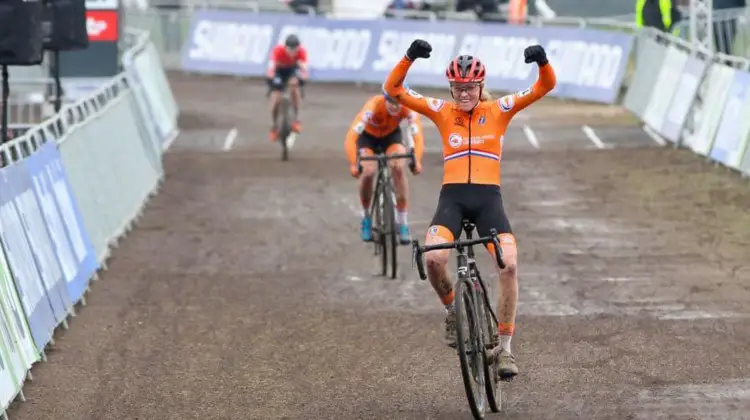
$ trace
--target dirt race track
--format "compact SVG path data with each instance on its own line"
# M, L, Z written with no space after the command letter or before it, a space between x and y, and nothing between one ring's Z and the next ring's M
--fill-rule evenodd
M70 330L60 334L47 362L34 368L34 380L24 388L28 401L9 410L11 420L79 419L470 419L455 352L440 345L443 311L428 283L418 280L405 246L401 252L400 280L376 278L376 261L369 247L359 241L355 182L349 175L342 148L344 131L372 88L320 85L308 87L304 132L289 163L279 161L279 147L266 141L268 123L263 84L236 79L170 75L182 112L182 133L166 155L167 180L161 193L150 203L136 230L122 243ZM626 114L603 107L545 100L517 117L505 141L504 198L520 247L521 306L514 346L522 376L506 386L507 410L487 418L540 419L750 419L750 185L736 174L701 161L690 152L658 147ZM432 128L423 176L410 178L412 193L410 213L413 231L421 240L436 203L442 164ZM482 252L479 263L488 268L489 258ZM237 138L225 142L233 127ZM593 140L581 126L593 129Z

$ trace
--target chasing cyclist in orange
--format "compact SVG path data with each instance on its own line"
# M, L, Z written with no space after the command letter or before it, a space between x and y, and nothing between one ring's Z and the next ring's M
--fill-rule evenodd
M383 93L370 98L357 115L347 133L344 145L352 176L359 179L359 193L362 210L360 236L363 241L372 241L372 221L369 212L374 180L377 169L377 163L373 161L361 162L362 170L360 175L357 163L357 155L368 156L383 153L387 155L408 153L404 144L400 123L405 119L408 123L407 137L413 140L415 163L413 170L414 175L421 173L421 162L424 146L421 121L419 114L403 106ZM407 215L408 186L404 167L407 163L402 159L395 159L388 162L394 183L397 213L396 221L401 244L408 244L410 240Z
M410 68L416 58L429 58L432 47L425 40L415 40L387 78L383 87L384 91L404 105L424 115L434 122L441 134L443 146L444 168L443 182L436 210L425 238L425 245L451 242L461 234L462 220L467 219L475 224L480 236L487 236L492 228L497 230L506 269L499 270L500 282L498 301L499 316L498 324L499 346L503 347L499 355L499 375L501 379L511 379L519 373L510 345L514 330L518 293L516 240L504 210L500 186L503 137L513 116L551 91L556 86L556 76L543 48L537 44L524 50L525 63L537 62L540 76L530 88L501 98L495 101L489 99L484 91L485 67L477 57L460 55L450 62L446 71L453 102L423 96L412 90L405 89L403 83ZM445 335L446 345L455 346L456 336L456 316L453 304L454 294L447 267L450 250L435 250L425 254L428 278L446 308Z

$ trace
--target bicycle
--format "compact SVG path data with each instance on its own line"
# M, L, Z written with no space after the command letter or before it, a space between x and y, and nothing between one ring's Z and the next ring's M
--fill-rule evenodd
M488 403L492 412L499 412L502 407L502 391L499 386L498 369L499 360L497 357L499 338L496 328L497 318L489 300L487 289L477 266L473 249L473 245L493 243L496 260L500 268L504 268L502 253L495 228L490 230L490 235L486 237L473 238L474 224L467 220L463 220L462 225L467 239L441 244L420 246L417 239L412 240L413 254L421 280L426 280L427 276L424 269L423 254L432 250L449 249L457 249L457 277L454 285L455 295L454 305L456 313L456 345L460 363L464 386L471 411L475 419L483 419Z
M381 255L381 275L386 276L388 269L388 248L386 242L390 241L391 269L390 277L394 280L397 276L397 258L398 234L395 221L396 209L396 198L389 168L387 163L391 160L407 158L411 159L410 168L413 172L415 165L415 157L414 150L412 147L408 154L393 154L389 155L379 154L372 156L357 156L358 171L362 172L361 161L377 161L378 167L376 185L371 198L370 213L373 217L372 234L372 240L374 244L374 255Z
M278 127L278 138L280 141L282 148L282 161L289 161L289 152L293 146L296 139L296 133L292 132L293 109L289 95L288 89L284 89L281 94L276 110L276 127Z
M289 161L289 153L295 143L297 135L292 129L292 123L295 117L293 108L289 92L289 86L284 86L280 93L280 97L275 109L277 133L277 139L279 139L282 149L282 161ZM277 77L272 81L275 85L283 81ZM304 96L302 86L299 86L300 91L300 95ZM297 68L295 76L300 77ZM271 90L269 90L267 96L271 94Z

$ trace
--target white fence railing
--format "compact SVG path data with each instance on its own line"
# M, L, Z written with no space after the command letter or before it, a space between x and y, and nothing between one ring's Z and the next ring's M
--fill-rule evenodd
M22 135L0 146L0 312L0 326L5 333L0 335L0 398L2 417L7 419L5 411L16 398L24 401L23 387L26 380L32 380L32 366L46 359L47 346L54 345L53 333L59 327L68 328L67 318L75 315L76 305L85 305L86 292L99 271L105 269L110 250L131 228L149 197L156 193L163 177L162 152L177 133L177 109L157 52L146 33L131 30L130 47L123 58L125 70L90 95L74 103L65 104L59 113L48 116L36 115L27 120L45 119L39 124L26 126Z

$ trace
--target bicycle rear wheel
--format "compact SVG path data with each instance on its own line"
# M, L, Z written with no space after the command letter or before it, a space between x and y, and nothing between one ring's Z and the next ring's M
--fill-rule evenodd
M465 280L457 282L454 303L456 314L457 350L466 394L470 409L475 419L483 419L486 411L486 399L484 357L484 352L482 348L480 335L482 332L477 314L475 301L472 292L473 285Z

